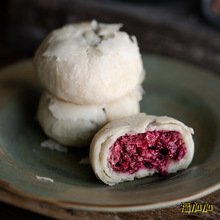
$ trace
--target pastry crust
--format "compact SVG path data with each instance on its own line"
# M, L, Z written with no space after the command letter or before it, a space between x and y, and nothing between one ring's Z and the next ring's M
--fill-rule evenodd
M67 25L50 33L41 44L36 52L33 63L41 83L50 93L63 100L77 104L98 104L107 103L124 96L135 89L143 81L145 73L138 45L135 36L130 37L126 32L119 31L121 24L104 24L93 21L70 25Z
M89 146L92 139L96 132L108 122L128 115L135 114L139 112L139 97L132 93L120 99L107 104L97 105L78 105L71 103L66 102L59 99L47 92L44 92L41 98L39 105L37 114L37 118L46 135L52 138L62 144L69 146L78 147L82 147Z
M91 143L90 150L90 161L93 169L96 176L106 184L113 185L121 182L134 180L134 178L140 178L153 175L157 171L153 169L141 169L136 172L132 174L115 172L110 166L107 159L110 151L109 149L117 139L117 138L126 134L132 134L143 133L147 131L162 130L173 131L177 131L181 134L186 147L187 151L185 155L181 160L177 161L172 161L168 166L168 173L174 173L179 170L187 168L191 162L193 157L194 151L194 143L192 137L193 129L188 127L181 122L172 118L165 116L159 117L141 113L126 117L122 119L113 121L109 123L100 130L94 137Z

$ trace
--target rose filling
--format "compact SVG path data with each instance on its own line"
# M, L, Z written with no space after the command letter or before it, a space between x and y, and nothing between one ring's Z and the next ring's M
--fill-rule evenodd
M176 131L162 131L148 131L144 133L134 134L126 134L118 138L115 142L110 148L110 152L108 157L108 161L113 170L117 172L134 174L132 173L136 172L141 169L155 169L159 174L166 175L168 174L167 170L170 159L178 161L185 156L187 150L183 141L180 133Z

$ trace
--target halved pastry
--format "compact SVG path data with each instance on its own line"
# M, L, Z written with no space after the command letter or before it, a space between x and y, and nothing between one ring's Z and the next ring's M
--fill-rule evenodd
M117 120L110 122L99 131L93 138L90 148L90 161L93 169L96 176L106 184L113 185L121 182L134 180L134 178L140 178L153 175L153 174L158 173L164 175L177 172L179 170L187 168L192 160L194 152L194 143L192 137L193 129L188 127L181 122L172 118L166 116L160 117L140 113Z
M110 103L99 105L79 105L63 101L54 96L48 92L44 92L41 98L39 105L37 114L37 118L46 135L57 141L62 144L69 146L80 147L89 146L92 139L96 132L108 122L128 115L135 114L139 112L139 101L141 97L140 92L138 96L136 92L127 95L121 99L114 101Z

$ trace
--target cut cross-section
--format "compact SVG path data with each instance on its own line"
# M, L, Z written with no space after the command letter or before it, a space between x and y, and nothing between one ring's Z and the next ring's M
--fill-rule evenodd
M141 169L155 169L159 174L166 175L168 174L167 170L169 162L173 160L178 161L183 158L187 151L185 144L182 137L180 133L176 131L166 131L162 130L160 131L148 131L144 133L134 134L127 134L118 138L115 142L111 147L109 153L108 160L113 170L117 172L128 173L132 174L137 171Z

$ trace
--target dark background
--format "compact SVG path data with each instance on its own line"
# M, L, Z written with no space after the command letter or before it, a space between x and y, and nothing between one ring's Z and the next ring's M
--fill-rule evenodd
M1 0L0 11L1 32L0 39L0 66L6 65L26 57L32 57L37 47L41 41L50 31L67 23L76 22L95 19L101 22L113 22L117 23L122 22L124 26L123 30L128 31L129 34L136 35L141 49L143 51L166 55L186 60L208 68L220 74L220 8L219 4L214 4L212 0L206 0L202 1L198 0L138 0L134 1L130 0L49 0Z

